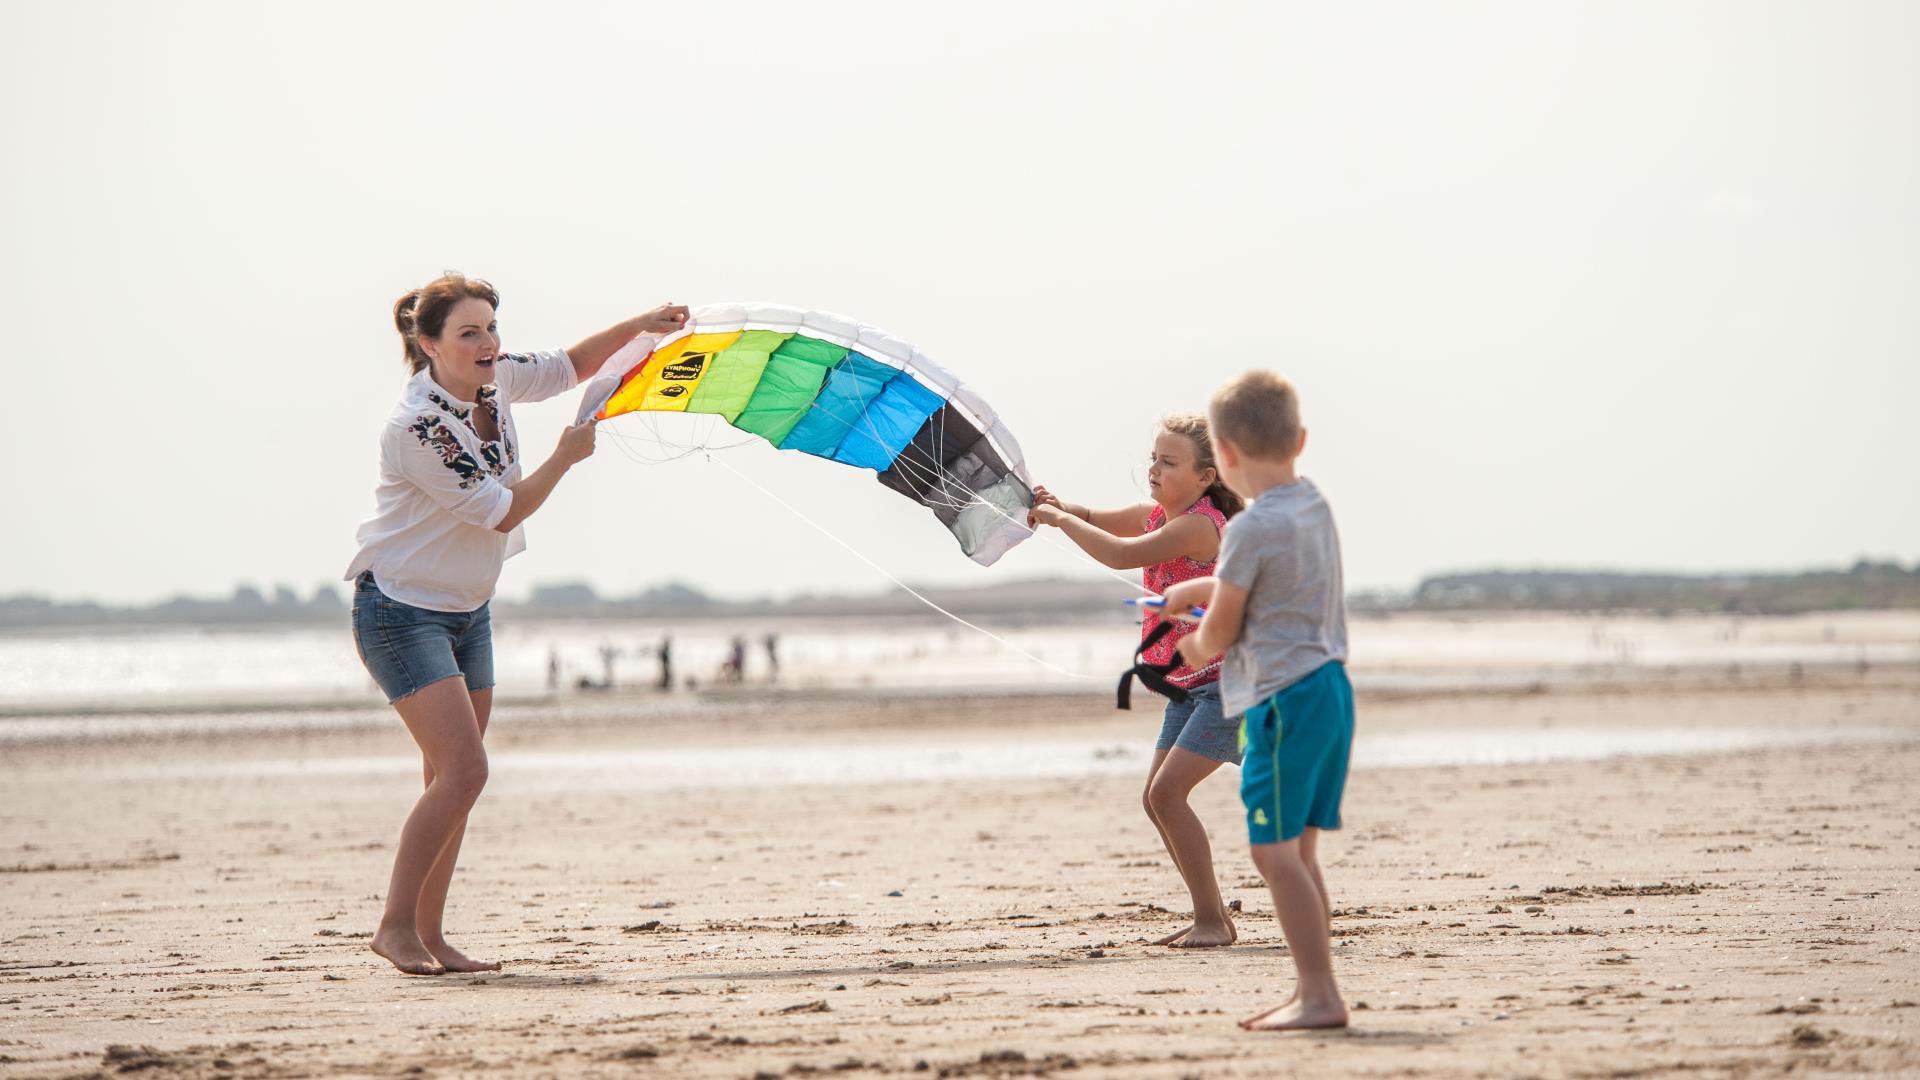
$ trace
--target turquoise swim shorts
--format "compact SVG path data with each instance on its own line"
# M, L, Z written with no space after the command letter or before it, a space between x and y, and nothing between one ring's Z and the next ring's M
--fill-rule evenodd
M1242 720L1242 792L1251 844L1269 844L1294 839L1307 828L1338 829L1341 823L1340 809L1354 728L1353 693L1342 663L1336 661L1325 664L1248 711Z

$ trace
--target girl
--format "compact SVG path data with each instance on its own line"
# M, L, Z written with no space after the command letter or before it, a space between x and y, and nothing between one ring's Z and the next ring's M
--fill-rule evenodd
M1036 487L1031 523L1056 526L1094 559L1116 570L1143 568L1144 585L1157 595L1178 582L1212 575L1224 524L1243 504L1222 482L1213 459L1206 417L1198 414L1176 414L1164 418L1154 443L1148 474L1150 501L1116 510L1096 510L1063 502L1043 487ZM1168 679L1190 693L1187 702L1168 702L1143 796L1143 804L1191 893L1194 924L1155 943L1183 947L1229 946L1238 938L1215 880L1207 832L1187 802L1192 789L1225 762L1240 763L1237 720L1223 715L1217 685L1220 657L1201 665L1181 664ZM1176 620L1175 629L1141 658L1162 665L1174 659L1177 641L1193 631L1195 623ZM1158 626L1160 615L1147 613L1142 628L1143 636Z
M411 378L382 432L376 514L358 529L359 550L345 577L356 582L352 626L358 653L423 752L426 788L403 826L381 921L370 948L407 975L495 970L500 964L471 960L446 942L441 923L469 811L488 777L484 745L494 682L488 605L504 560L525 548L521 523L542 505L564 473L594 451L593 422L568 427L547 462L524 476L511 404L552 398L593 373L610 354L640 334L669 334L686 322L686 307L664 305L586 338L568 351L502 353L495 315L499 295L487 282L450 272L399 299L393 313Z

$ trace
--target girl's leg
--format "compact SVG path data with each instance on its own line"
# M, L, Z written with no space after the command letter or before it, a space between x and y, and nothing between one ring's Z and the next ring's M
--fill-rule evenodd
M1268 883L1284 938L1295 963L1297 978L1296 993L1287 1003L1242 1021L1240 1026L1250 1030L1344 1027L1349 1017L1332 972L1327 909L1315 880L1302 857L1299 838L1278 843L1253 845L1252 852L1254 863Z
M381 922L370 947L406 974L437 974L445 970L420 939L417 912L429 873L484 787L488 768L471 702L462 678L457 675L435 682L394 704L435 773L403 827Z
M1173 944L1182 947L1214 947L1232 944L1238 937L1220 894L1211 858L1210 843L1204 826L1187 802L1192 789L1221 766L1220 762L1177 747L1171 749L1149 785L1147 801L1192 898L1195 922L1191 930Z
M1142 790L1142 802L1144 810L1159 834L1167 851L1179 870L1179 854L1156 810L1151 797L1154 780L1167 759L1169 749L1157 749L1152 760L1145 785ZM1170 945L1189 934L1192 929L1190 925L1153 942L1154 945Z
M450 972L472 972L498 970L501 963L477 961L469 958L445 942L443 927L444 907L466 829L466 818L464 814L453 835L442 850L424 884L416 912L418 936L431 954ZM478 733L483 740L488 724L493 689L489 688L469 693ZM430 788L435 775L432 762L423 756L425 780Z

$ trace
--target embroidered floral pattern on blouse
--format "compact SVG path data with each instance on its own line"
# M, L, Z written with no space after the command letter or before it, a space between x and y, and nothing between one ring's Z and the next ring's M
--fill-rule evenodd
M486 475L479 464L465 449L455 434L437 417L430 414L419 416L409 428L424 446L438 453L444 465L460 477L459 487L464 490L477 483Z
M480 452L487 473L495 477L503 476L516 459L515 449L506 429L497 397L497 387L483 386L476 393L476 403L487 411L500 437L496 442L482 438L472 420L472 408L460 408L433 390L425 391L429 402L465 423L480 443ZM422 425L436 427L451 438L453 434L431 417L421 416L412 428L424 443L440 450L443 459L463 477L462 488L468 487L477 476L471 477L449 458L445 447L429 442L430 435L422 432ZM481 467L462 449L460 456L467 465L477 470ZM529 362L532 357L510 357L521 362Z

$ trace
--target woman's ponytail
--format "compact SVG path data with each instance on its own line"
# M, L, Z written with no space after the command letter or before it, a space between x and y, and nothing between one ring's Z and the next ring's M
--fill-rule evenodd
M394 305L394 319L396 328L403 340L403 358L412 373L416 373L429 364L429 360L419 346L415 313L422 290L414 289L402 296Z

